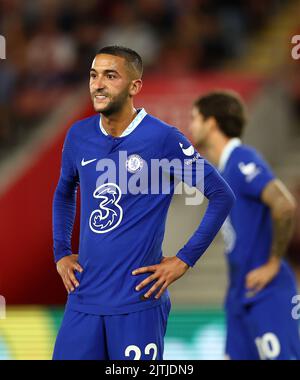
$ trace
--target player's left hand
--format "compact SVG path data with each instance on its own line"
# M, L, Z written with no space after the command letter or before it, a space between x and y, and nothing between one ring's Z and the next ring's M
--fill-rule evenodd
M153 281L156 280L154 284L144 295L145 298L149 298L155 291L159 290L155 296L156 299L159 299L168 286L172 283L178 279L188 270L189 266L184 262L177 257L176 256L172 257L164 257L160 264L144 267L138 268L131 273L134 275L145 273L152 272L154 273L148 277L139 284L135 288L138 292Z
M249 272L246 277L246 287L250 290L257 292L263 289L267 284L271 282L274 277L276 276L279 271L280 267L280 259L278 259L274 257L269 260L266 264L260 267Z

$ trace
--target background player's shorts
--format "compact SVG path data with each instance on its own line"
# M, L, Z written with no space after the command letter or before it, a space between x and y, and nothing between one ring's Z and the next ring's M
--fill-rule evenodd
M252 304L245 306L241 314L232 313L229 308L227 311L227 328L226 351L226 357L233 360L296 360L300 360L300 347L299 328L297 320L292 318L292 308L290 292L283 292L277 291Z
M158 306L149 309L127 314L102 316L83 313L71 310L66 308L61 326L56 341L53 356L53 360L159 360L163 360L164 338L166 331L167 321L171 306L170 299Z

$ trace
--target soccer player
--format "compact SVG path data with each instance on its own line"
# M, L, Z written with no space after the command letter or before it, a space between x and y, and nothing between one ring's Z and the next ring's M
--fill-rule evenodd
M167 287L192 267L209 246L226 218L234 202L233 192L216 170L197 153L189 141L175 128L150 115L143 109L134 109L133 100L142 88L142 59L136 52L128 48L117 46L109 46L101 49L95 56L90 71L90 94L96 114L74 124L67 133L63 149L61 173L53 201L53 221L54 253L58 271L68 292L68 299L61 327L58 334L53 355L53 359L163 359L163 343L169 311L171 306ZM174 257L163 257L161 248L164 234L166 217L176 182L182 179L189 185L201 189L201 167L204 178L203 193L210 201L199 227L183 248ZM76 188L80 185L81 199L80 243L78 256L71 251L71 237L75 213ZM170 181L170 192L165 185L163 190L151 191L157 181L149 175L152 160L162 160L165 164L161 166L163 178L169 173ZM174 165L165 165L172 161Z
M246 122L245 107L238 94L228 91L215 91L201 97L195 101L192 111L191 129L195 145L218 169L235 193L236 201L222 229L224 235L229 272L229 285L225 304L227 324L226 357L234 360L251 359L300 359L300 345L297 321L291 316L292 298L297 292L294 277L284 257L292 233L295 208L295 201L283 183L275 177L268 165L254 148L243 144L240 139Z

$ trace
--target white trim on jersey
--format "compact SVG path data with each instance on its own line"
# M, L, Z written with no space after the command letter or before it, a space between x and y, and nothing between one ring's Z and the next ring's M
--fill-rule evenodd
M124 137L130 134L141 122L147 114L147 113L143 107L142 109L140 109L136 116L133 120L123 132L120 137ZM101 130L103 134L107 136L108 134L104 128L101 121L101 117L100 115L99 125Z
M220 172L224 171L224 170L229 159L234 149L242 144L241 140L238 138L231 138L224 148L221 155L219 163L218 168Z

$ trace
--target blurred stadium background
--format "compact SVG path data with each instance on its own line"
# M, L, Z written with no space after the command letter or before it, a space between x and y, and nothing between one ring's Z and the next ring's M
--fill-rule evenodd
M189 110L193 99L206 91L217 88L232 88L244 96L249 108L250 120L244 140L262 151L280 178L284 180L300 202L300 62L291 59L291 36L300 33L300 0L138 0L134 1L74 0L0 0L0 34L6 38L6 60L0 60L0 228L1 233L0 294L5 297L7 305L6 319L0 319L0 359L50 359L54 341L62 315L66 294L62 283L56 272L52 257L51 216L51 202L59 174L62 143L67 129L73 121L92 113L88 92L88 69L95 52L101 46L109 44L121 44L135 49L143 56L146 68L143 92L137 100L137 105L143 105L147 111L175 125L188 135ZM226 285L226 270L224 261L222 240L218 237L209 250L196 267L171 287L173 307L167 331L165 359L222 359L225 332L222 306ZM169 212L164 251L166 255L174 255L196 226L205 208L205 204L198 207L185 206L182 196L176 195ZM300 281L300 213L299 209L296 231L287 253ZM74 252L78 241L78 223L74 235Z

